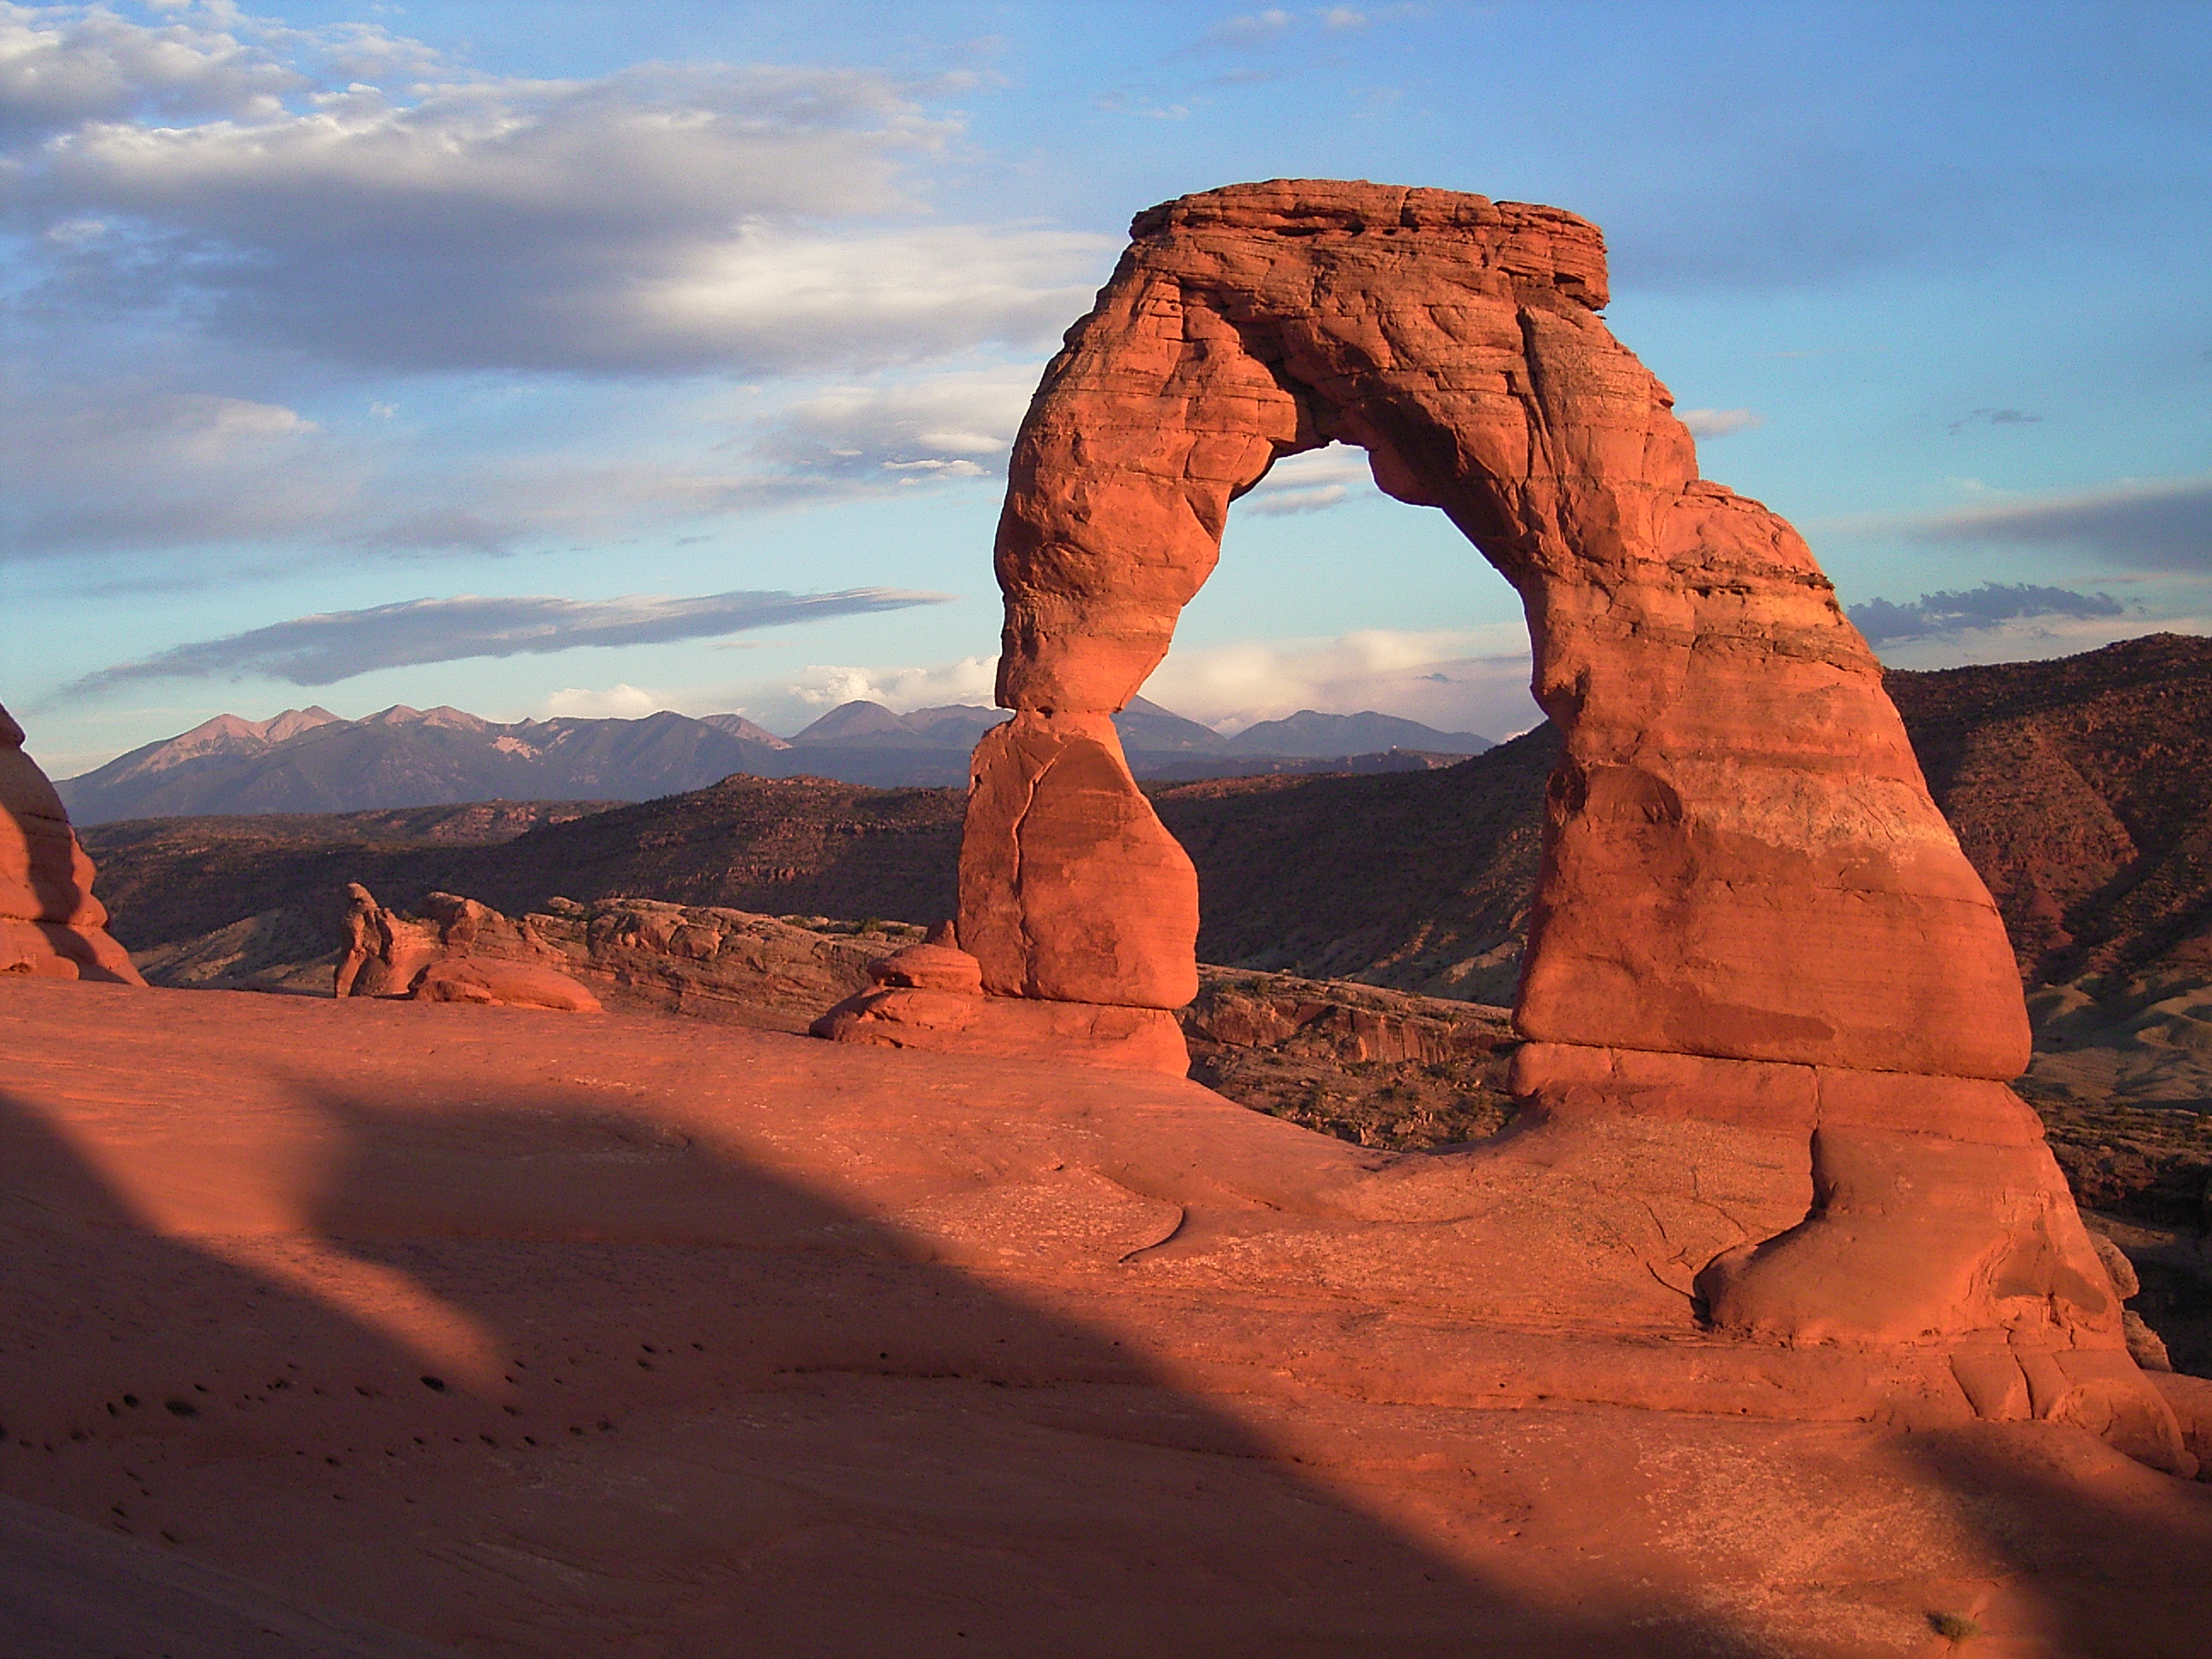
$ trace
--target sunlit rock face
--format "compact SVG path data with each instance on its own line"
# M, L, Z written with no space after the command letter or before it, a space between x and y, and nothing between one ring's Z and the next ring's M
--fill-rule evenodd
M3 708L0 708L0 972L144 984L125 952L106 931L107 912L93 895L94 866L76 839L63 803L42 770L23 750L24 732Z
M1015 446L995 560L1006 607L998 698L1017 715L978 747L963 852L958 938L996 996L1169 1009L1191 997L1198 896L1191 867L1130 778L1110 723L1168 652L1178 616L1215 566L1228 507L1280 458L1340 441L1364 448L1384 492L1443 511L1522 596L1534 648L1535 697L1565 735L1548 795L1546 850L1516 1019L1528 1044L1517 1079L1532 1120L1586 1146L1630 1119L1719 1125L1743 1174L1771 1168L1768 1214L1802 1218L1686 1256L1683 1288L1719 1327L1778 1341L1998 1341L2069 1357L2043 1366L1970 1358L1961 1384L1989 1414L2113 1414L2130 1392L2118 1304L2032 1116L2003 1085L2027 1063L2030 1030L2001 918L1929 796L1875 659L1796 532L1775 514L1698 476L1695 447L1665 387L1607 330L1605 249L1596 227L1553 208L1364 183L1282 180L1198 193L1140 214L1113 278L1048 368Z
M1087 1000L1158 1002L1189 995L1181 938L1194 914L1188 874L1133 826L1150 818L1141 804L1097 815L1113 852L1082 862L1101 902L1083 906L1091 943L1079 951L1043 912L1064 903L1063 852L1040 879L1008 875L981 850L1055 792L1047 733L1125 705L1167 651L1177 615L1214 567L1227 507L1279 458L1338 440L1365 447L1385 491L1444 510L1524 597L1534 648L1536 697L1566 733L1520 1018L1540 1039L1748 1059L2009 1078L2025 1064L2028 1031L2000 920L1932 803L1870 655L1799 536L1774 514L1698 477L1694 447L1664 387L1606 330L1604 250L1597 228L1564 211L1439 191L1316 181L1280 181L1194 195L1141 215L1115 277L1048 371L1017 445L996 556L1007 608L1000 696L1020 717L982 756L961 933L996 990ZM1111 733L1096 731L1062 746L1096 798L1111 773ZM1048 811L1041 828L1065 849L1066 813Z

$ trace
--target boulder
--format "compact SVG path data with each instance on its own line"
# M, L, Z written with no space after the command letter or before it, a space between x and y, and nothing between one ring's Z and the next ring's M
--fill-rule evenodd
M106 932L107 912L93 894L94 867L78 843L60 798L41 769L23 750L24 732L3 708L0 708L0 972L144 985L128 955Z
M927 942L902 950L868 964L868 978L872 984L893 988L907 988L971 995L982 994L981 964L975 957L956 946Z
M568 975L542 965L491 957L456 956L441 958L426 968L408 994L411 1000L470 1003L540 1008L566 1012L601 1012L603 1005L586 988Z

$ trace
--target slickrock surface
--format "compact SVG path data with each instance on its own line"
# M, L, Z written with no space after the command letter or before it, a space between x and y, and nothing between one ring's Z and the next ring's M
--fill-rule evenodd
M106 933L106 910L93 895L94 867L75 836L64 805L44 772L23 752L24 732L3 708L0 708L0 973L143 983L126 952Z
M1116 273L1048 367L1014 445L995 557L1006 610L997 696L1015 716L978 746L963 843L958 936L994 993L1079 1004L1177 1007L1195 994L1196 872L1130 777L1112 722L1166 654L1179 614L1215 566L1229 504L1281 458L1340 441L1364 448L1383 491L1443 510L1521 593L1531 626L1535 696L1561 734L1516 1014L1515 1091L1544 1103L1565 1135L1609 1147L1654 1120L1721 1126L1723 1163L1785 1223L1734 1245L1685 1246L1698 1297L1723 1328L1775 1339L1888 1346L1947 1337L1979 1409L2008 1416L2071 1368L2103 1374L2113 1422L2157 1419L2160 1409L2127 1359L2119 1306L2031 1111L2003 1086L2029 1060L2029 1026L2000 915L1932 800L1875 659L1795 530L1766 509L1698 477L1694 446L1662 386L1606 331L1604 246L1595 226L1555 209L1362 183L1283 179L1190 195L1139 215ZM1796 1190L1778 1154L1809 1149L1809 1190Z
M1664 1123L1630 1125L1611 1155L1538 1127L1484 1152L1411 1158L1352 1147L1226 1104L1192 1084L1090 1068L888 1051L636 1017L1 981L0 1480L9 1494L199 1565L488 1659L623 1656L1940 1656L1931 1613L1972 1617L1991 1656L2193 1657L2211 1615L2212 1486L2162 1476L2063 1422L1975 1423L1942 1360L1716 1340L1691 1317L1684 1253L1767 1220L1705 1173L1694 1191Z
M331 1613L171 1549L151 1547L105 1528L34 1504L0 1497L0 1637L12 1659L462 1659L453 1650L431 1645L362 1619Z

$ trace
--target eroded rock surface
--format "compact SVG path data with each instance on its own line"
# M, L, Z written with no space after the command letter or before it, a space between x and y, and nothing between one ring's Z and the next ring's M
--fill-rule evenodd
M584 904L556 897L544 909L514 918L460 895L431 894L413 917L380 905L356 883L344 926L348 944L331 967L339 996L416 994L450 1000L485 1000L468 991L501 963L554 973L576 994L618 1008L675 1012L767 1029L802 1031L824 1006L866 986L869 963L921 939L923 930L908 924L771 917L726 908L621 896ZM276 955L257 955L253 943L211 935L179 955L171 984L217 988L293 989L312 964L280 960L300 930L289 912L252 919L252 929ZM521 991L526 977L501 969L496 979ZM460 957L472 965L459 976L439 969ZM201 964L223 972L196 975Z
M1173 1014L1158 1007L986 994L981 963L956 945L922 943L869 965L869 986L830 1009L811 1026L811 1034L834 1041L1002 1058L1054 1059L1075 1054L1097 1064L1183 1076L1190 1062L1185 1040Z
M365 887L353 883L343 926L348 945L334 975L336 997L408 997L418 1000L472 1003L597 1013L602 1006L582 985L559 969L559 957L526 928L474 900L442 893L428 896L421 917L407 917L379 904Z
M1528 1042L1515 1060L1531 1138L1597 1152L1634 1124L1650 1156L1727 1166L1739 1238L1702 1226L1680 1248L1684 1288L1722 1328L1779 1342L1960 1346L1958 1385L1985 1415L2093 1419L2118 1440L2173 1455L2174 1419L2127 1358L2119 1303L2028 1109L2003 1085L2028 1062L2029 1025L2000 915L1932 800L1875 659L1796 532L1763 507L1703 479L1667 389L1607 331L1604 246L1595 226L1556 209L1362 183L1281 180L1188 196L1139 215L1115 275L1048 368L1015 445L995 556L1006 605L998 697L1016 716L978 748L965 830L958 936L1005 997L1174 1007L1194 993L1193 884L1124 765L1110 723L1166 654L1179 614L1215 566L1229 505L1282 458L1338 441L1364 447L1386 494L1443 510L1522 595L1531 629L1536 697L1561 732L1516 1021Z
M41 769L23 750L24 732L3 708L0 708L0 971L70 979L82 978L143 985L144 981L125 952L106 932L107 912L93 894L94 866L76 840L64 805Z

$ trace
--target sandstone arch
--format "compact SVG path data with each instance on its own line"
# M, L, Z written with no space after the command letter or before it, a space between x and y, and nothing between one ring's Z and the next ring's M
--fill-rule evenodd
M2142 1415L2143 1436L2172 1443L2123 1350L2118 1304L2031 1114L2004 1085L2028 1060L2029 1033L2012 957L1995 908L1932 802L1872 657L1800 537L1776 514L1698 477L1694 446L1663 386L1607 331L1604 246L1595 226L1555 209L1362 183L1275 181L1191 195L1139 215L1115 274L1048 368L1016 444L995 558L1006 608L998 700L1017 714L978 746L962 863L958 938L997 998L1164 1011L1193 995L1197 890L1191 866L1133 785L1110 722L1167 652L1178 613L1213 568L1228 507L1279 458L1338 439L1364 447L1385 492L1443 509L1521 594L1531 630L1536 697L1565 734L1548 802L1547 849L1519 1006L1521 1086L1543 1115L1587 1137L1625 1115L1719 1125L1801 1149L1773 1177L1778 1212L1803 1219L1704 1262L1695 1290L1716 1325L1784 1340L1953 1344L1958 1382L1984 1415Z

